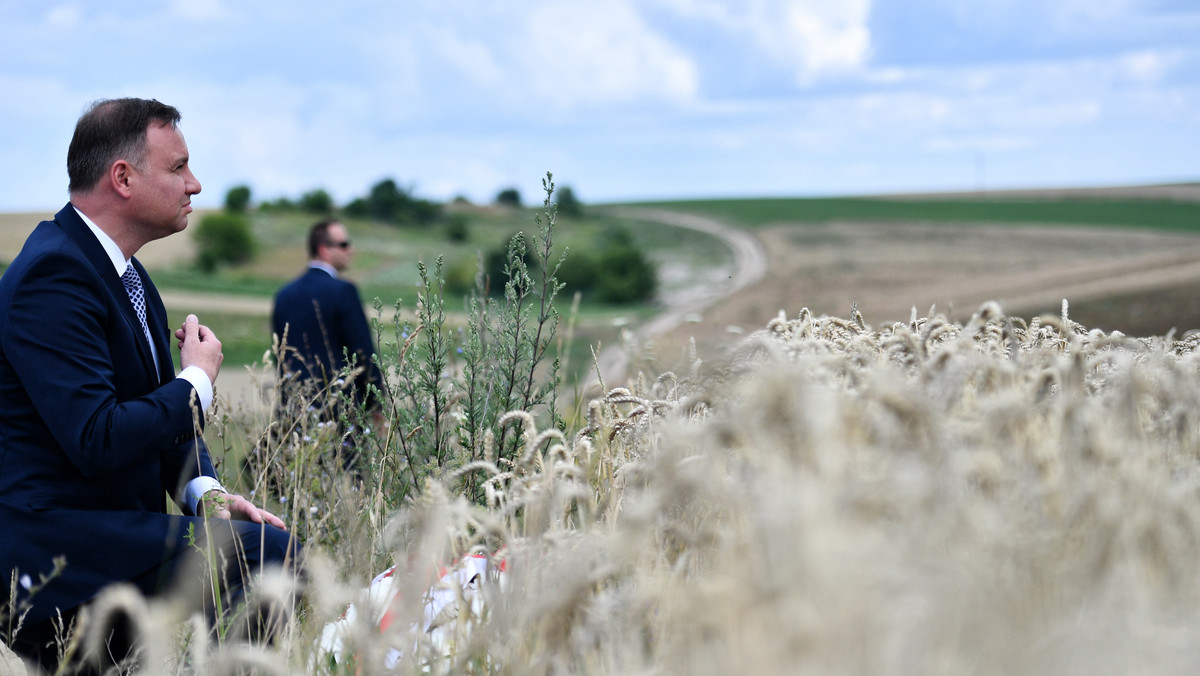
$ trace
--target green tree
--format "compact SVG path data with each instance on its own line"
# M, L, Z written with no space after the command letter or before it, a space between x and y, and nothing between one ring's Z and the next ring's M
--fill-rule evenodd
M226 194L224 208L226 212L237 214L245 213L249 206L251 198L251 188L246 185L239 185L230 189Z
M384 180L372 187L365 202L353 201L347 208L347 213L357 216L367 215L379 221L398 224L428 225L437 219L441 212L441 205L431 201L413 197L410 190L401 187L391 178Z
M290 199L285 196L281 196L274 200L263 201L259 206L260 210L268 212L273 211L290 211L295 209L296 205Z
M227 213L215 213L204 217L197 228L194 235L197 245L197 265L202 271L211 272L223 263L238 264L251 260L255 254L256 245L247 219L243 215Z
M371 218L371 213L368 201L360 197L354 199L345 205L343 211L347 216L359 218Z
M521 207L521 197L519 191L515 188L507 188L500 191L495 198L496 205L507 206L517 208Z
M299 208L304 211L315 214L328 214L332 213L334 204L332 197L328 192L320 188L318 188L307 192L302 195L299 201Z
M654 265L637 247L630 244L615 244L604 249L601 254L597 263L597 278L595 286L596 300L606 303L622 304L649 300L653 295L657 286L656 270Z
M445 231L448 241L458 243L462 243L468 240L470 235L469 220L465 214L459 213L455 213L448 217L445 224Z
M584 211L582 202L578 199L573 190L570 186L563 186L556 191L556 204L559 215L574 218L578 218L582 216Z
M565 293L569 296L578 291L585 296L590 298L600 275L598 271L599 263L594 255L585 251L576 251L572 250L570 265L566 265L560 268L557 274L557 278L564 286Z
M388 178L371 187L366 203L369 215L374 219L387 222L395 222L406 209L411 199L407 192L399 187L395 180Z

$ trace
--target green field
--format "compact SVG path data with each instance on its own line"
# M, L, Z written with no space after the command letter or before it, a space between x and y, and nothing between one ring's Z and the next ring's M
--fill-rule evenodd
M1200 203L1152 199L1106 199L1090 198L1034 199L927 199L844 198L801 199L734 199L647 203L646 205L713 216L750 228L779 223L813 223L837 220L846 221L938 221L1139 227L1175 231L1200 231Z

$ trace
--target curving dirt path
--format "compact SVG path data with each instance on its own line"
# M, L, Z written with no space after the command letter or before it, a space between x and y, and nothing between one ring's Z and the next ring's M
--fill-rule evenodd
M807 225L782 224L757 230L770 255L770 271L760 283L738 292L708 311L702 322L686 327L701 348L729 343L728 327L760 328L781 311L793 317L804 307L819 315L847 316L854 305L871 325L908 320L914 309L921 317L938 311L964 321L986 301L998 301L1006 313L1026 318L1045 313L1058 314L1064 298L1072 305L1143 294L1140 312L1164 314L1179 333L1200 327L1200 318L1184 307L1170 305L1163 299L1190 285L1200 285L1200 235L1099 227L1021 226L994 224L833 222ZM1114 324L1103 329L1130 330Z
M660 296L664 308L659 314L632 330L633 343L637 344L664 335L682 324L690 317L700 314L717 302L762 280L768 271L769 262L766 250L758 238L749 232L732 228L713 218L661 209L645 208L614 209L614 213L620 217L643 220L693 230L711 235L723 241L734 254L733 269L722 282L702 283ZM630 358L625 346L611 345L602 349L597 356L597 366L606 387L619 385L625 377ZM585 390L599 384L594 373Z

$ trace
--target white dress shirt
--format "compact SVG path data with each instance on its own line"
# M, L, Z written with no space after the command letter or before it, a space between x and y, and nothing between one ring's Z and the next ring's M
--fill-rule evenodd
M126 259L115 241L79 210L75 208L76 212L98 240L110 258L118 277L122 277L131 261ZM196 391L202 409L205 413L214 399L213 384L202 368L193 365L183 369L177 377L188 381ZM184 500L191 509L193 514L197 514L197 503L203 495L212 490L225 491L220 482L211 477L201 476L190 481L184 488ZM151 340L150 347L157 372L158 367L157 348Z

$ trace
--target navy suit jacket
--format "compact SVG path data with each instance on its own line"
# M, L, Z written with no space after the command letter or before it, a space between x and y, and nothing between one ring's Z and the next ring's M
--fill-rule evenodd
M380 371L372 358L375 353L371 333L357 288L351 282L337 278L322 269L310 267L305 273L281 289L275 297L272 318L273 332L282 339L286 335L287 349L280 366L285 374L289 372L302 379L312 379L325 387L347 364L346 354L353 355L358 365L365 368L355 380L354 397L362 402L368 382L380 386L381 380Z
M148 323L158 353L158 376L141 326L124 287L102 245L68 203L52 220L40 223L0 280L0 575L7 584L13 569L33 584L51 570L54 557L66 556L66 569L32 598L33 608L26 622L36 622L89 601L107 583L146 575L188 548L187 531L190 524L200 533L199 519L166 514L167 493L179 504L185 483L201 474L216 477L207 449L197 434L202 420L191 383L175 377L171 356L172 338L161 298L138 260L132 261L144 281Z

